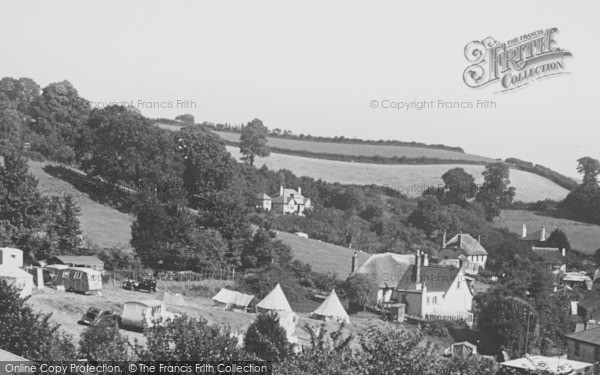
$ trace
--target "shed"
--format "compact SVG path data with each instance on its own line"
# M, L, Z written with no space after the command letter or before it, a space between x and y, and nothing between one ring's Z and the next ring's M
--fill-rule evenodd
M26 271L20 268L14 266L6 265L0 265L0 279L5 280L9 285L13 285L16 289L20 291L20 296L23 298L31 295L33 288L34 284L32 275Z
M99 259L95 256L76 256L58 255L60 256L55 256L49 260L48 264L50 265L57 264L66 265L70 267L89 268L102 272L104 272L104 262Z

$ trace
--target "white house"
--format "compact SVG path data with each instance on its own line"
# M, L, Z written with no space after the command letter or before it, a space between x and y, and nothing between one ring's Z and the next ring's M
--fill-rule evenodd
M464 268L448 267L437 265L429 265L426 256L418 251L415 260L415 264L410 266L404 275L400 279L391 299L405 305L405 314L428 319L459 320L465 320L470 326L473 322L472 306L473 298L473 292L469 284L470 278L465 276Z
M284 214L292 214L303 215L304 211L312 208L312 203L310 199L302 195L300 186L297 190L285 188L280 185L279 195L271 197L265 194L258 194L255 196L256 202L256 206L266 211L270 211L272 210L277 213Z
M477 264L484 269L487 261L488 253L478 241L468 234L459 233L446 243L445 238L445 233L441 251L438 252L438 258L440 262L446 259L459 259L460 255L464 255L469 262Z

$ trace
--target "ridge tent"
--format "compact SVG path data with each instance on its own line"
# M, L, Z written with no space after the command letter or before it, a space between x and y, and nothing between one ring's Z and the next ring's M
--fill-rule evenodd
M276 311L287 311L292 312L291 307L279 283L278 283L270 293L256 305L258 312L261 312L269 310Z
M322 319L326 321L343 322L350 323L349 317L347 313L336 294L334 289L331 293L327 298L315 311L308 316L318 319Z
M230 290L223 288L211 299L214 301L214 305L226 309L242 309L245 311L254 299L254 295L248 295L235 291Z

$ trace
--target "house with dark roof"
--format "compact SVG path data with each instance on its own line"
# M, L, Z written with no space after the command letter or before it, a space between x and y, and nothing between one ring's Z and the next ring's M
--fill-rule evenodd
M465 320L469 325L473 323L472 305L473 301L473 293L470 283L471 278L466 276L463 268L429 264L426 256L418 251L415 260L415 264L410 266L400 280L390 299L396 303L401 303L406 305L406 315L429 319L454 320Z
M564 248L562 249L550 247L541 247L533 246L532 249L533 252L542 258L543 264L551 271L556 274L562 274L566 273L566 253Z
M438 259L440 262L446 259L459 259L462 254L470 262L478 265L484 269L487 261L488 253L478 241L468 234L464 234L460 233L454 236L453 238L446 242L444 232L444 238L442 246L437 255Z
M302 195L300 186L297 190L286 188L280 186L279 195L271 197L265 194L258 194L255 196L256 206L268 211L273 211L282 214L292 214L303 215L304 211L312 208L312 203L310 199Z
M536 246L543 247L549 236L544 225L540 230L528 232L528 228L527 228L526 224L523 224L522 231L519 241L523 242L527 244L530 249Z
M96 270L100 272L104 272L104 262L99 259L95 256L77 256L59 255L53 257L48 261L48 265L65 265L71 267L90 268Z
M600 327L593 328L573 333L566 335L567 343L567 357L569 360L573 360L590 363L595 363L600 361Z
M404 276L409 267L415 264L415 256L407 254L385 253L371 255L365 262L352 273L365 275L370 279L377 283L378 286L377 303L384 305L389 303L391 297L399 282ZM355 258L353 258L353 269L355 262Z

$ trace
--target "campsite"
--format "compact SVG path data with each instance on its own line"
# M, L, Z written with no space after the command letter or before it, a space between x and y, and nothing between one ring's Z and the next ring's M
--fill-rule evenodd
M129 301L159 298L165 300L167 311L197 318L204 317L210 324L226 325L231 327L237 333L244 333L257 316L255 313L246 313L242 311L225 309L221 306L217 306L212 298L193 296L187 297L173 298L174 294L163 296L163 291L148 296L136 292L123 289L117 284L106 283L103 287L102 296L78 294L58 291L51 288L45 288L41 290L35 290L28 302L34 309L40 312L52 311L51 321L60 324L64 332L78 337L87 327L78 323L81 317L90 307L99 307L105 309L113 309L117 314L122 314L124 304ZM351 324L346 325L344 330L347 334L363 331L374 325L379 325L381 321L378 315L367 313L359 313L351 316ZM309 341L309 336L304 325L316 328L322 324L323 320L314 319L309 317L309 313L297 312L298 321L294 335L302 342ZM145 342L144 336L138 331L121 329L121 332L131 340L137 339L141 343ZM452 343L452 339L436 340L440 353ZM341 323L325 322L327 328L333 330L339 327ZM406 325L407 330L415 331L417 327Z

